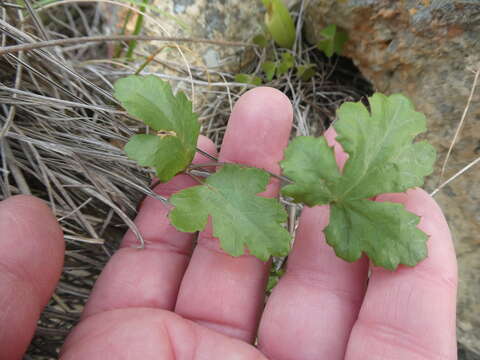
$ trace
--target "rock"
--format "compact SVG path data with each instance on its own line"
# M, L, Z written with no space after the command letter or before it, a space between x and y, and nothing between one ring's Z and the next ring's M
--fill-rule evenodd
M201 38L224 41L231 41L250 42L255 35L263 32L264 24L265 9L261 0L219 0L215 1L205 0L152 0L147 14L151 16L145 17L142 33L146 35L162 35L176 37L184 37ZM198 43L182 43L181 47L189 65L212 70L229 71L236 73L247 64L256 59L251 50L244 47L232 47ZM163 51L155 56L156 60L171 61L179 67L185 67L185 61L179 53L175 51ZM113 10L108 18L109 28L116 27L118 31L123 25L127 10L123 8L119 12L117 7L117 11ZM148 56L155 52L163 44L151 42L140 42L137 47L137 53ZM170 67L153 62L148 67L149 71L167 73ZM132 17L127 26L128 33L132 33L134 29L136 18ZM289 7L298 0L286 0L285 2Z
M265 11L261 0L248 1L236 0L220 0L216 1L202 0L153 0L150 4L158 14L144 19L143 34L148 35L163 35L175 37L189 37L231 41L250 41L253 36L262 31L262 24ZM241 63L245 62L245 47L229 47L206 44L195 44L185 43L181 46L190 65L212 68L237 69ZM180 66L185 66L184 62L177 51L165 51L155 57L158 59L174 61ZM148 56L162 45L143 42L138 45L138 52ZM125 17L125 10L117 14L118 19L117 23L121 26ZM134 29L135 18L131 19L128 28L130 32ZM160 65L152 64L149 69L158 69ZM152 15L152 11L148 11L148 15Z
M408 0L400 1L388 0L312 0L306 12L307 39L314 44L319 40L319 31L326 25L334 23L348 31L350 39L345 48L345 55L352 58L361 71L374 85L377 90L386 93L402 92L414 101L418 109L426 114L429 124L428 140L435 146L439 153L436 172L427 180L426 189L431 190L438 186L440 169L467 102L474 75L472 71L480 69L480 2L476 0ZM480 164L437 193L436 199L443 208L454 236L459 263L460 281L458 315L458 334L460 343L470 352L480 354ZM453 152L443 179L446 179L478 157L480 153L480 85L471 106L462 131Z
M143 35L163 35L173 37L181 37L202 38L216 40L250 42L254 35L261 33L265 10L261 0L220 0L216 1L204 0L151 0L148 12L149 17L145 17L142 31ZM241 69L251 65L253 71L256 56L251 48L221 46L202 43L179 43L183 55L171 44L168 48L162 42L139 42L135 52L136 56L146 59L150 55L155 54L155 60L145 68L146 72L173 76L168 80L179 79L188 79L187 64L198 76L211 82L228 80L232 82L232 78L223 78L217 75L215 71L239 73ZM188 93L194 104L195 109L201 108L205 104L215 100L216 93L209 91L208 86L195 86L195 96L191 92L191 86L186 80L175 84ZM126 15L128 10L116 7L108 16L109 29L116 27L115 32L119 32L124 23ZM136 17L132 17L127 26L127 33L132 33L135 26ZM208 69L208 75L204 72Z

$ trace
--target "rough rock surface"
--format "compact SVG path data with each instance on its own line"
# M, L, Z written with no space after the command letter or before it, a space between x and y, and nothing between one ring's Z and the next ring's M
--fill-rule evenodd
M325 25L334 23L348 31L350 39L345 49L345 55L351 57L363 73L374 85L377 90L388 93L401 92L409 96L426 115L429 121L429 132L427 136L440 153L436 173L427 181L427 187L430 191L438 185L440 168L466 105L474 76L473 71L480 68L480 0L401 0L312 0L307 11L307 36L312 43L319 41L319 32ZM480 353L480 167L478 166L445 187L436 197L446 214L455 240L459 263L460 285L458 316L458 333L460 343L474 353ZM480 155L480 89L479 85L460 137L452 154L444 179L448 178Z
M243 41L248 42L253 36L261 31L263 22L264 10L261 0L246 1L238 0L220 0L216 1L202 0L153 0L147 12L152 17L145 17L143 31L144 35L163 35L177 37L190 37L232 41ZM226 69L238 68L241 62L245 61L245 48L239 47L227 47L205 44L188 44L181 45L189 64L213 69L217 68ZM186 65L177 51L164 51L156 56L157 59L173 61L181 66ZM137 48L138 53L149 56L162 44L140 43ZM125 10L117 13L117 23L120 28L125 17ZM135 23L135 17L133 17L128 26L129 31L133 30ZM152 63L148 70L158 69L159 65Z
M181 37L202 38L216 40L248 42L257 34L261 32L265 11L261 0L218 0L214 1L206 0L152 0L147 11L148 16L144 18L142 33L146 35L162 35L174 37ZM182 54L171 44L156 42L139 42L134 53L137 57L146 59L150 55L155 55L155 59L145 68L146 72L171 75L175 78L187 78L187 65L203 78L208 78L210 82L225 81L214 71L238 73L240 69L252 64L256 57L251 48L220 46L202 43L183 43L179 44ZM116 7L110 17L110 27L116 27L116 33L122 28L128 10ZM210 102L215 94L208 91L195 92L195 96L190 96L194 103L194 108L199 108L203 104ZM127 26L127 32L132 33L135 26L136 17L132 16ZM184 82L178 83L186 92L190 92L191 85ZM204 75L207 70L209 75Z
M144 35L163 35L175 37L188 37L230 41L249 42L257 34L263 32L265 9L261 0L162 0L152 0L149 6L142 30ZM203 44L183 43L181 47L189 65L216 70L229 70L234 72L253 59L245 47L232 47ZM154 57L159 60L171 61L184 68L185 62L176 50L165 50ZM155 52L163 44L140 42L137 47L137 55L141 54L147 56ZM118 9L111 16L110 24L120 29L123 25L127 10ZM165 72L165 64L152 62L147 70L154 71L160 68ZM132 16L127 27L129 34L134 30L136 18ZM284 0L287 5L293 4L297 0Z

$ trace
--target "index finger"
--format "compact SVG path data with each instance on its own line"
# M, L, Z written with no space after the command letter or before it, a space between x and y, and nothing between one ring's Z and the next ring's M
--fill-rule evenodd
M135 222L145 241L145 249L138 249L131 246L138 241L132 231L128 231L123 240L121 248L113 255L97 280L83 314L83 319L105 311L123 308L142 307L148 307L173 310L179 286L193 249L194 235L177 231L170 223L167 217L170 207L156 199L147 197L142 204ZM195 185L195 181L186 175L180 174L167 183L162 183L155 188L155 192L165 197L169 197L173 193L187 187ZM215 145L205 137L199 137L198 146L203 150L211 154L215 154ZM194 162L204 162L208 160L197 152Z

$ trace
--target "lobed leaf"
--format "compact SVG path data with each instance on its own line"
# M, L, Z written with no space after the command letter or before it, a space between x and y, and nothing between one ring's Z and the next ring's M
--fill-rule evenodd
M378 202L367 200L353 200L353 201L333 203L330 207L330 221L325 231L327 243L333 247L337 256L351 262L359 259L364 251L367 254L374 265L393 270L400 264L411 266L415 265L427 256L427 250L426 245L427 235L416 227L420 221L419 217L405 210L403 204L384 202Z
M258 86L262 85L262 79L256 76L248 74L241 73L236 75L235 74L234 81L240 83L249 84L253 85Z
M225 251L233 256L243 255L246 246L251 254L264 261L268 260L270 256L285 256L289 250L290 238L289 234L282 225L287 219L287 215L282 205L275 199L261 197L255 195L265 190L269 180L269 176L265 171L254 168L245 168L238 165L229 164L223 166L218 172L208 177L204 184L185 189L172 195L170 202L174 207L169 215L172 224L179 230L185 232L194 232L203 230L207 224L209 216L212 220L214 236L220 239L221 246Z
M278 64L277 62L269 61L265 61L261 66L261 67L265 74L267 81L272 81L272 80L275 75L277 68Z
M285 151L284 160L280 163L285 175L295 182L282 188L283 195L291 197L297 202L311 206L329 204L334 198L334 189L340 178L340 173L334 157L333 149L329 147L324 137L315 138L308 136L298 136L292 140Z
M161 139L158 135L145 134L140 134L132 137L126 145L124 150L130 158L136 160L139 165L154 168L160 181L167 181L186 168L191 161L190 156L185 152L183 147L177 137L170 136Z
M295 60L292 54L285 51L282 55L282 59L278 65L277 66L276 76L279 77L284 74L288 72L291 68L293 68Z
M423 114L415 111L413 105L408 98L400 94L395 94L388 97L378 93L369 98L371 114L362 103L344 103L338 111L339 120L333 125L338 135L337 140L349 155L349 160L345 165L342 177L337 190L339 198L359 199L372 197L381 193L403 192L410 188L423 185L424 177L433 172L433 166L436 156L435 149L429 144L423 141L411 144L417 135L426 131L426 120Z
M137 118L153 129L157 131L157 135L135 135L126 146L125 150L128 156L137 161L140 165L155 168L160 181L167 181L187 167L191 162L195 154L200 128L196 115L192 110L192 105L183 92L174 95L169 83L154 76L131 76L118 80L114 85L114 95L131 116Z
M370 198L383 193L403 192L410 188L423 185L424 177L432 173L436 150L426 142L412 143L415 137L427 129L424 115L415 111L411 102L401 94L388 96L376 94L369 98L371 112L361 102L343 104L338 111L338 119L333 125L337 133L337 140L349 156L342 173L338 169L333 151L324 138L298 137L286 149L284 159L281 163L285 175L295 182L281 189L283 194L309 206L330 204L330 222L325 231L328 243L333 246L338 256L350 261L356 261L364 251L375 264L390 269L396 268L399 264L414 265L426 256L426 235L416 228L419 218L408 212L399 204L373 202Z
M316 65L314 64L308 63L310 64L306 64L297 66L297 74L299 78L303 81L307 81L311 79L316 73Z
M324 52L326 56L331 57L335 54L341 55L344 45L348 39L348 34L344 31L338 28L335 24L331 24L326 27L320 31L320 35L324 38L318 42L317 47Z

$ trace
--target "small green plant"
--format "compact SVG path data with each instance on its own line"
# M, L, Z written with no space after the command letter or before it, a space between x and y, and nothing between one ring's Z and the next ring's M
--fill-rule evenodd
M262 0L266 9L265 20L265 24L271 36L279 46L287 49L291 49L295 41L296 33L295 25L287 7L285 5L282 0Z
M284 274L285 270L281 268L279 270L275 270L273 266L270 270L269 274L268 283L267 281L266 291L267 295L269 295L273 289L278 283L280 279Z
M262 85L262 80L260 77L248 74L241 73L236 75L235 74L234 81L240 83L249 84L253 85L258 86Z
M261 66L262 69L265 74L267 81L272 81L275 75L277 70L278 64L277 62L269 61L265 61Z
M291 69L295 66L295 60L292 54L288 52L283 52L281 61L267 61L263 63L261 67L266 76L267 81L271 81L275 76L279 77L287 73Z
M290 50L295 42L296 31L293 19L282 0L262 0L266 9L265 24L267 31L253 37L252 42L258 46L264 48L268 48L269 40L273 38L281 56L281 60L267 60L261 64L261 68L264 73L264 79L268 82L272 81L275 77L279 78L289 72L292 68L296 68L296 74L299 79L303 81L309 81L316 73L316 64L304 63L297 64L294 56ZM334 24L325 27L320 33L322 39L317 43L317 48L323 52L327 57L331 57L335 54L339 55L342 53L344 45L348 39L348 34ZM242 74L235 76L235 82L250 84L258 86L263 83L262 78L256 75Z
M419 217L409 212L401 204L371 200L381 193L400 192L423 184L424 177L432 172L435 155L433 147L424 141L413 142L415 137L427 129L424 115L415 111L412 104L405 96L398 94L387 96L378 93L369 98L370 111L361 103L345 102L337 111L337 120L333 126L338 135L336 139L349 156L343 170L338 167L333 150L324 137L297 137L287 147L281 166L285 175L292 181L281 189L283 195L307 206L330 205L330 221L325 231L326 239L338 256L348 261L356 261L364 252L375 265L394 270L399 264L413 266L427 256L427 235L417 228ZM220 166L220 170L199 181L199 185L182 190L172 195L170 201L173 206L169 216L172 224L180 231L194 232L203 230L211 216L214 236L218 237L223 250L234 256L240 256L248 248L249 252L265 262L270 256L285 256L290 249L290 236L282 225L287 219L286 212L278 200L260 197L255 195L264 191L269 180L269 174L261 169L234 164L210 163L202 167ZM153 134L135 135L125 147L126 154L143 166L154 168L160 181L167 181L177 174L190 171L200 127L191 105L183 93L174 94L169 84L153 76L130 76L115 82L115 95L130 115L142 121L154 130Z
M318 42L317 47L328 57L332 57L334 54L341 55L344 45L348 40L348 34L343 30L339 28L334 24L331 24L326 27L320 31L320 35L324 38Z
M267 47L268 43L268 40L266 36L262 34L257 34L252 38L252 42L258 46L263 48Z
M310 80L314 75L315 77L316 69L316 65L314 64L308 63L310 64L306 64L297 66L297 75L301 80L306 81Z
M284 52L282 55L282 59L281 61L277 63L276 70L276 75L277 77L281 76L285 74L291 69L293 68L295 64L295 60L293 55L292 54L288 52Z
M275 77L279 78L290 71L291 69L295 68L298 78L304 81L308 81L315 75L316 71L316 65L311 63L295 66L295 59L292 54L286 52L282 54L282 61L266 61L261 65L261 69L262 69L265 75L266 80L270 82Z

